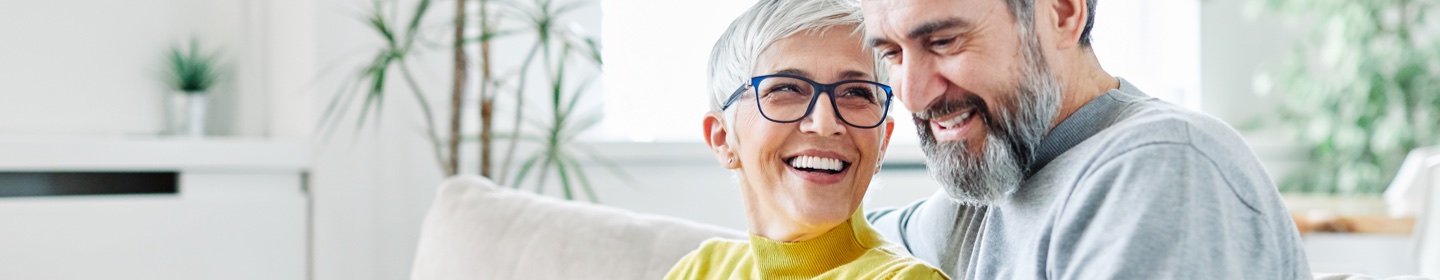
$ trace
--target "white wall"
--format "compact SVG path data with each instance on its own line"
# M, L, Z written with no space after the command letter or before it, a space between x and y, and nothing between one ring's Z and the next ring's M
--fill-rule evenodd
M300 95L304 78L314 71L312 43L306 42L313 32L313 8L310 1L141 0L129 1L78 0L74 1L6 1L0 11L0 63L0 134L24 134L112 136L153 136L163 131L163 97L171 92L163 82L165 55L170 47L187 41L194 34L207 50L221 50L228 74L211 92L211 114L208 131L213 135L260 137L273 135L299 138L307 118L292 115L299 111L292 107L308 104L304 98L278 100L286 95ZM288 120L275 123L272 114Z
M5 43L0 44L0 133L155 133L161 128L160 95L165 89L158 81L162 52L175 37L170 35L179 22L176 16L179 12L169 0L112 1L83 0L79 1L7 1L0 11L0 35Z
M1211 0L1201 2L1200 79L1203 96L1200 109L1236 127L1243 127L1256 120L1274 112L1274 108L1279 104L1275 96L1263 96L1256 93L1253 86L1253 77L1288 54L1301 37L1298 29L1271 15L1249 16L1246 11L1248 5L1252 5L1257 1L1243 0ZM1304 155L1300 150L1291 146L1292 141L1286 135L1275 133L1271 130L1242 131L1274 179L1279 180L1303 163Z

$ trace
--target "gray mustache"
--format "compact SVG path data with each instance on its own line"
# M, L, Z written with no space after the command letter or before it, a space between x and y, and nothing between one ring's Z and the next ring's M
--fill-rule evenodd
M955 98L949 98L943 97L932 104L924 111L914 112L913 116L917 122L926 122L930 120L957 112L973 109L982 116L988 115L989 112L984 100L974 95L964 95L966 96Z

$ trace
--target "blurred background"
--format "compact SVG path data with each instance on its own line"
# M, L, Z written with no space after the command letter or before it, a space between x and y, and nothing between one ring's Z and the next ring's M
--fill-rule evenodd
M706 60L716 37L752 1L558 0L233 0L31 1L3 0L0 9L0 226L0 279L398 279L408 277L422 222L441 180L455 174L484 175L504 185L552 196L743 230L744 220L737 184L700 142ZM1436 185L1440 135L1440 20L1433 18L1439 1L1409 0L1339 1L1261 0L1101 1L1096 14L1094 49L1106 69L1152 95L1224 120L1243 134L1281 190L1304 235L1313 271L1439 277L1440 253L1433 230L1423 230ZM866 209L902 206L934 192L906 111L894 107L898 128L883 170L867 198Z

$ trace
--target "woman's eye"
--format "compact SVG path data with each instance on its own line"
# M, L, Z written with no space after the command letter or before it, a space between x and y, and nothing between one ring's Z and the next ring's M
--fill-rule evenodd
M874 92L868 89L861 87L857 87L853 88L850 88L843 91L843 96L848 97L862 98L865 100L870 101L874 101Z
M781 84L779 85L774 85L767 88L765 92L767 96L774 94L781 93L792 94L801 92L799 85L785 84Z

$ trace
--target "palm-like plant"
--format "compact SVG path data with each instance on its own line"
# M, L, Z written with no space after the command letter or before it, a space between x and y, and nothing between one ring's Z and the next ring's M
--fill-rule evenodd
M167 57L168 69L167 84L175 90L189 94L203 93L216 83L221 73L218 67L219 53L206 53L202 51L197 39L192 38L189 43L188 48L172 47Z
M628 181L628 176L613 163L595 153L594 149L575 140L580 134L598 124L601 116L597 110L584 110L577 105L596 77L586 77L578 84L571 84L569 67L572 61L586 62L595 68L603 64L596 41L565 24L569 14L588 3L578 1L561 4L551 0L538 0L528 5L519 5L510 7L523 13L525 29L533 33L535 39L521 66L518 80L523 82L538 56L545 76L547 101L544 108L549 114L547 123L531 117L527 123L532 131L524 131L520 127L525 107L522 96L525 92L524 83L516 88L515 120L516 133L510 134L510 146L504 160L501 181L518 187L534 175L536 192L541 192L552 172L558 177L563 195L568 199L574 199L581 190L590 201L598 201L581 162L589 159ZM513 181L506 177L516 152L516 145L522 141L529 141L540 145L540 149L533 152L523 159Z
M595 77L586 77L577 83L573 77L573 62L583 62L597 70L601 62L597 41L567 25L570 14L587 4L589 0L578 0L562 4L552 0L458 0L454 30L455 78L452 89L450 135L441 139L429 103L410 69L409 62L420 51L421 25L432 1L418 0L413 13L404 26L396 26L397 19L385 15L397 13L398 3L375 0L366 21L385 43L355 75L350 77L329 102L318 128L328 138L359 97L363 96L355 123L358 129L368 120L370 113L378 116L386 95L387 77L398 71L419 104L436 160L448 176L459 173L458 149L461 141L480 141L480 174L491 177L492 138L495 102L500 93L513 93L513 120L510 131L499 135L509 141L497 181L517 187L533 177L537 192L543 192L548 178L557 175L564 197L573 200L582 189L591 201L598 200L580 163L587 160L596 163L626 180L632 180L613 163L597 155L595 150L575 140L579 135L599 123L599 110L581 110L579 101L588 90ZM479 65L482 74L479 89L481 131L477 137L460 137L460 112L469 65L464 46L473 43L482 44ZM531 35L534 39L516 70L507 75L491 75L490 42L503 38L517 38L517 35ZM479 36L466 38L465 1L479 1ZM512 172L520 142L537 143L541 148L524 156L517 171ZM541 92L547 98L542 107L527 106L526 100ZM531 72L544 75L543 88L532 88ZM509 29L497 28L504 24L514 25Z
M366 16L365 21L383 40L383 46L372 55L372 59L351 76L332 98L323 113L317 129L327 138L334 132L342 117L348 113L356 98L363 96L363 102L358 110L358 116L355 123L357 130L362 128L370 114L375 114L377 118L381 115L382 104L386 96L386 90L391 74L398 72L416 100L426 125L425 130L436 160L446 174L455 174L456 167L445 156L430 104L409 67L409 60L415 57L421 21L429 10L431 0L419 0L412 15L403 26L397 26L396 18L386 16L387 13L395 15L400 7L394 2L384 2L380 0L374 0L371 12Z

